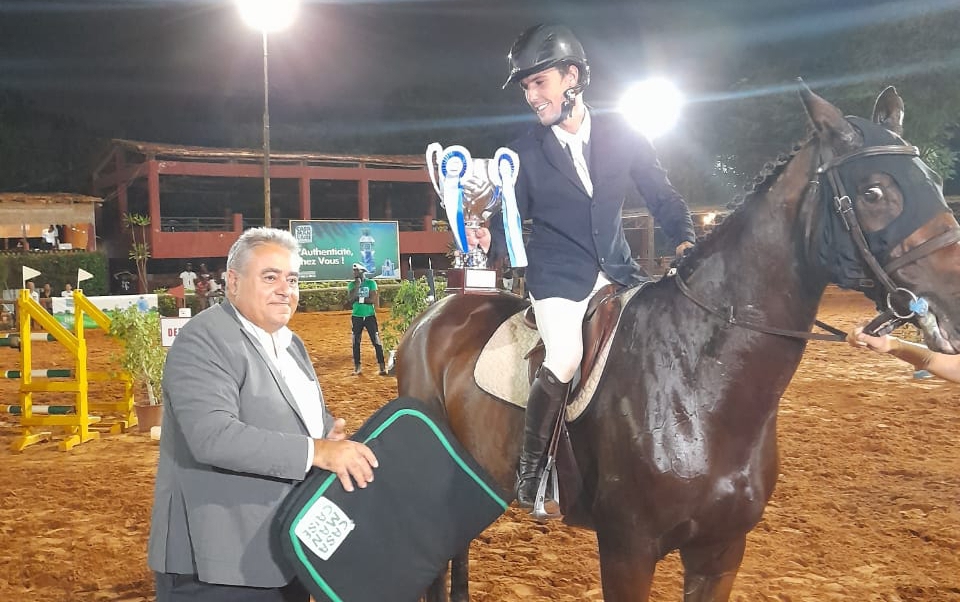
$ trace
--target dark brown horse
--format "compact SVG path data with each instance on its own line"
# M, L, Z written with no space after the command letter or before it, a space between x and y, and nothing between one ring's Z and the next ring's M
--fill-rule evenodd
M904 104L891 87L878 97L873 120L850 118L803 86L800 94L814 130L811 137L771 167L742 205L683 261L676 275L647 286L627 304L590 409L568 428L584 489L564 520L597 530L604 599L617 602L647 600L656 563L671 550L679 550L684 568L685 602L727 601L744 553L746 534L759 522L778 476L777 419L779 401L799 363L807 342L798 335L811 330L824 288L830 281L862 290L882 306L891 287L890 302L903 314L912 294L923 299L911 306L931 348L953 354L960 346L960 249L957 222L944 203L937 178L899 136ZM525 304L514 296L450 296L429 309L410 327L399 348L399 393L437 404L461 442L506 490L512 488L521 439L523 413L479 390L472 375L480 351L497 326ZM450 590L456 600L467 600L466 555L454 559ZM447 598L440 578L427 595L433 601ZM879 261L880 274L870 273L869 263Z

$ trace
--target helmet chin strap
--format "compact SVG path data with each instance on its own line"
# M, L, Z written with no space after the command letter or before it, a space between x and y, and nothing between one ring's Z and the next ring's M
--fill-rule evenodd
M578 83L577 85L564 91L564 100L561 105L561 109L560 114L556 120L550 124L551 127L558 125L570 118L574 107L575 106L576 96L581 93L585 86Z

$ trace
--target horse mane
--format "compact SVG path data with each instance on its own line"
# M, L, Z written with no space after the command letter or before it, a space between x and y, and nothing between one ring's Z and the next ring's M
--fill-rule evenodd
M724 222L698 241L692 252L682 259L678 267L690 264L694 259L700 255L697 251L703 248L703 243L710 241L723 231L727 221L736 218L750 206L750 201L766 192L788 164L814 137L812 130L809 134L793 145L789 153L779 153L774 160L766 162L759 173L749 182L743 186L744 192L736 196L726 204L726 208L734 210L724 218Z
M814 134L810 133L806 137L794 144L790 152L778 154L775 160L766 162L761 170L751 181L744 185L744 193L737 196L727 204L727 208L737 211L748 201L754 197L767 191L772 184L774 179L781 174L786 165L812 140Z

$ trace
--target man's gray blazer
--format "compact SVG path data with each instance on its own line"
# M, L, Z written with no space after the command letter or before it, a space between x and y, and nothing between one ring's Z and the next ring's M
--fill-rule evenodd
M202 582L259 587L280 587L290 582L294 574L278 564L279 553L270 542L270 527L279 503L304 476L308 458L308 432L291 393L256 339L244 329L233 306L226 302L199 313L180 330L167 356L163 379L164 414L147 562L153 571L197 575ZM289 349L305 373L316 382L316 375L302 341L295 334ZM324 434L332 428L333 419L324 408Z

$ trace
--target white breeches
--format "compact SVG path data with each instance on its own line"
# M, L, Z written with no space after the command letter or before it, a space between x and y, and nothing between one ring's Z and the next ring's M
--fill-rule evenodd
M538 300L531 296L539 332L545 347L545 357L544 364L562 382L570 382L578 369L583 355L583 319L590 300L597 291L611 281L600 271L592 292L584 300L576 301L554 297Z

